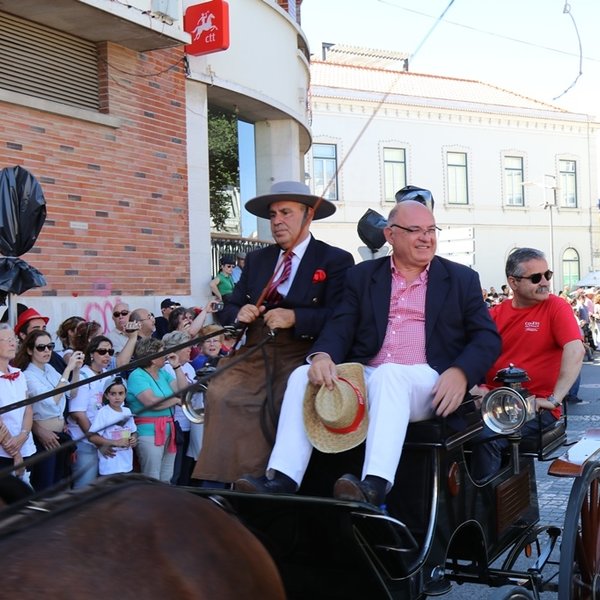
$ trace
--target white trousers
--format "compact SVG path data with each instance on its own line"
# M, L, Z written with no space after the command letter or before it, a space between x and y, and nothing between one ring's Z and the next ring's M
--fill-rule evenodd
M389 363L376 367L365 367L369 419L362 479L367 475L378 476L393 484L404 442L408 423L430 419L434 414L432 389L440 375L428 365L401 365ZM303 420L303 400L308 380L308 364L293 370L288 381L280 416L275 445L268 464L267 472L273 469L284 473L300 485L308 465L313 448L305 432Z

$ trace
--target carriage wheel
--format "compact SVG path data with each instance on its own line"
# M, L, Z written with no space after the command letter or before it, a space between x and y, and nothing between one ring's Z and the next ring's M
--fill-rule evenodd
M600 463L594 462L585 466L583 474L575 479L571 491L566 512L562 539L559 578L559 600L600 600Z

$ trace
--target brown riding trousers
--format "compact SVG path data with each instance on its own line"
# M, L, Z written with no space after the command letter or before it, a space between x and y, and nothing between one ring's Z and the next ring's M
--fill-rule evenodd
M191 478L225 482L232 482L246 474L260 476L264 474L275 436L282 401L289 375L297 367L303 364L312 344L312 340L300 340L293 338L291 330L280 330L274 338L253 354L227 371L211 380L205 397L205 417L202 447ZM220 359L219 370L227 366L229 362L245 355L269 333L261 320L248 327L246 344L234 356ZM267 403L269 382L271 386L275 424L269 416ZM264 426L267 430L267 437L263 431Z

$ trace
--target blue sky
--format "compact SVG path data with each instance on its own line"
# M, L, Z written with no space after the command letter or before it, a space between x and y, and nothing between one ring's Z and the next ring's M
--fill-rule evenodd
M468 78L486 82L575 111L600 115L600 0L516 0L455 0L418 51L416 51L451 0L303 0L301 16L302 28L308 37L312 53L320 56L322 42L341 43L378 49L392 50L414 54L410 66L411 71ZM556 100L576 79L580 70L579 41L575 26L579 33L582 48L581 75L572 88Z

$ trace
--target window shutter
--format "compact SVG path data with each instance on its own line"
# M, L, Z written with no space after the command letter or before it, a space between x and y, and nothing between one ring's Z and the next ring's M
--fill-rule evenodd
M51 28L4 13L0 13L0 88L7 90L61 103L99 111L98 70L96 44Z

